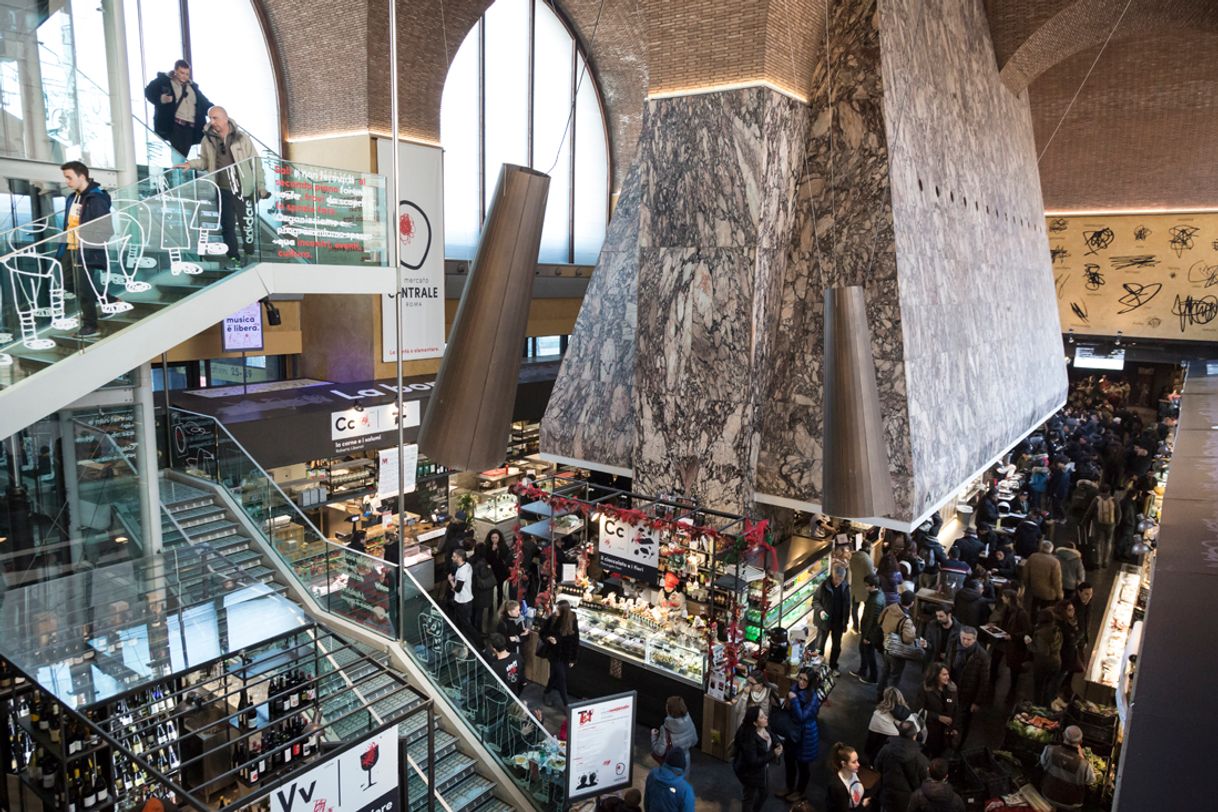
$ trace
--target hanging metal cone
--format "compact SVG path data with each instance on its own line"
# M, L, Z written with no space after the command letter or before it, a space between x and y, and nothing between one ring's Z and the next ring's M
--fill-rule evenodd
M887 458L885 439L863 286L830 288L826 292L824 322L825 347L824 360L823 492L822 509L825 514L841 518L884 517L894 512L895 506Z
M545 173L506 163L502 168L480 240L456 314L435 387L421 428L419 448L428 458L450 468L481 471L501 465L505 457L535 275L550 179Z

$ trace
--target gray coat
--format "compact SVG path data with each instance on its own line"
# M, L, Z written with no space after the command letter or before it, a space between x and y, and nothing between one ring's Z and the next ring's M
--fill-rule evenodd
M867 575L875 573L875 566L870 553L859 549L853 553L849 561L849 577L852 601L856 603L866 601L868 594L864 580Z

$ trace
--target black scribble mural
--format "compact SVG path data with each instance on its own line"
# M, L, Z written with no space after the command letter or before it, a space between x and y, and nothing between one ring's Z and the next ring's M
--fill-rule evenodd
M1194 237L1200 229L1192 226L1177 225L1172 227L1169 231L1171 238L1169 245L1179 258L1185 250L1191 250L1194 246Z
M1082 303L1072 302L1070 306L1073 313L1078 318L1084 323L1089 323L1086 307Z
M1063 263L1070 255L1069 251L1065 248L1059 246L1051 248L1051 262L1056 263Z
M1160 261L1155 255L1132 255L1130 256L1116 256L1111 258L1111 264L1112 270L1124 270L1132 268L1145 268L1157 266Z
M1086 263L1083 270L1087 290L1093 291L1097 290L1106 283L1102 274L1100 265L1091 263Z
M1180 321L1180 329L1183 334L1189 326L1208 324L1218 316L1218 297L1211 295L1195 298L1190 295L1182 299L1177 295L1172 307L1172 314L1177 316Z
M1069 279L1070 279L1070 272L1065 272L1055 276L1055 280L1056 294L1059 301L1064 298L1065 289Z
M1135 241L1144 242L1153 232L1147 227L1143 226L1139 226L1134 229L1133 236Z
M1114 233L1111 228L1104 227L1096 230L1083 232L1084 240L1088 250L1084 253L1088 255L1093 255L1100 251L1105 250L1110 247L1115 237Z
M1068 228L1068 221L1063 218L1056 218L1051 220L1048 227L1049 233L1064 233Z
M1218 251L1218 240L1214 240L1213 242L1212 240L1211 246L1214 251Z
M1198 261L1191 266L1188 272L1188 281L1194 284L1198 284L1206 288L1218 285L1218 265L1210 265L1203 261Z
M1146 284L1131 282L1121 284L1125 292L1117 301L1125 307L1117 313L1122 314L1139 309L1157 296L1163 288L1163 283L1158 282Z

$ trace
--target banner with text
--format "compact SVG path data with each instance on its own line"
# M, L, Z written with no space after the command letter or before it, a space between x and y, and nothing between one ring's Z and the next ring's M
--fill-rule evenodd
M567 783L568 801L575 801L585 797L608 793L632 785L633 742L636 693L631 692L571 705L568 712Z
M393 727L315 767L276 788L271 795L271 812L314 812L319 809L328 812L398 812L400 806L397 729Z
M403 360L417 360L442 357L445 341L443 192L443 152L439 148L403 142L399 146L399 200L396 209L397 233L402 276L401 299L401 351ZM397 335L395 325L395 294L387 294L382 297L382 355L385 363L397 360ZM388 174L392 165L391 142L386 139L377 139L378 166L383 174Z
M271 161L269 165L274 184L273 207L269 214L276 233L274 244L278 258L344 265L383 261L386 248L381 218L384 204L383 179L376 176L283 162Z
M606 571L618 573L653 585L658 584L658 572L660 539L658 530L629 524L603 514L600 518L598 547L601 567Z
M224 319L222 330L222 348L224 352L240 352L252 350L260 350L264 349L262 314L262 306L260 302L256 302Z

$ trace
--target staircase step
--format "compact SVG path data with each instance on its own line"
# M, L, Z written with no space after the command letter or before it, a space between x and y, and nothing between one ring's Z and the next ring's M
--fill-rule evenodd
M455 812L468 812L475 809L486 800L493 795L495 784L489 779L475 772L471 772L459 782L447 788L442 785L440 791L447 805Z
M184 507L171 506L170 510L175 521L184 528L199 520L206 520L208 516L226 516L226 511L209 499L204 505Z
M458 742L455 736L442 730L436 730L434 737L434 749L437 762L448 755L456 751ZM416 742L408 746L408 755L423 769L428 761L428 749L426 737L422 735Z
M457 751L437 760L435 770L437 791L447 799L448 794L447 790L460 784L476 770L476 763L473 758Z
M476 812L514 812L514 808L508 803L492 796L476 808Z
M237 523L230 521L225 517L211 522L184 527L193 544L233 535L232 534L241 527Z

